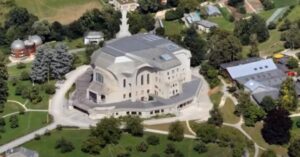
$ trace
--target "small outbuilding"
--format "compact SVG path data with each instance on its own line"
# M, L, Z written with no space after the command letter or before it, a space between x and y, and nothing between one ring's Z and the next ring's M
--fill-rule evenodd
M86 33L85 32L84 39L84 45L93 44L98 44L103 41L104 41L104 34L102 32L98 31L91 31Z
M37 35L32 35L34 36L29 36L25 41L18 39L12 42L11 47L11 57L15 59L22 59L26 58L35 54L37 47L38 47L43 44L42 38Z
M39 156L38 152L22 147L18 147L16 148L10 149L5 152L5 156L8 157L39 157Z
M218 27L218 24L205 20L203 20L196 22L196 23L199 30L207 33L210 32L211 29L214 28Z
M188 25L190 25L195 23L201 21L200 12L195 11L195 12L188 13L184 14L184 21L186 21Z
M217 7L213 5L208 5L206 9L207 15L212 16L217 16L221 15L221 13L218 7Z

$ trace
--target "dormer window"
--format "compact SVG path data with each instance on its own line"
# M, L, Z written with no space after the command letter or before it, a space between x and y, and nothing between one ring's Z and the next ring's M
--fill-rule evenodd
M103 83L103 77L100 73L96 73L96 77L95 78L97 82L102 83Z

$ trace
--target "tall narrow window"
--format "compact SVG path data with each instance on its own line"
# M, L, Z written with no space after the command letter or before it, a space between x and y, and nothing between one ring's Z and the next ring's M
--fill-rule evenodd
M150 74L147 74L147 84L150 84Z
M144 83L144 78L142 74L141 76L141 85L145 84Z
M123 86L125 89L126 85L126 79L123 79Z
M103 83L103 77L100 73L96 73L96 81L102 83Z

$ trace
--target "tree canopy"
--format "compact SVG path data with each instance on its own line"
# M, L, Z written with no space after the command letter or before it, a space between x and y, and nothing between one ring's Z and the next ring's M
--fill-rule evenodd
M182 141L184 137L184 129L182 125L179 121L177 121L173 123L169 126L169 131L168 138L171 140L178 141Z
M280 145L285 144L289 142L291 136L290 134L290 130L292 127L292 121L289 116L289 112L283 108L279 107L279 108L274 109L269 112L264 120L264 122L263 127L261 132L263 137L267 143L272 144L278 144Z
M241 55L242 50L242 46L239 40L229 32L222 30L217 29L213 31L208 35L208 43L210 52L208 55L209 63L215 67L219 67L221 65L220 64L229 62L241 59L242 57L242 53Z
M300 155L300 139L297 139L293 141L288 148L288 155L291 157L299 157Z
M287 110L292 111L296 110L298 103L298 99L295 87L294 82L292 78L287 78L282 84L280 89L280 93L279 102L278 104Z
M4 106L7 100L8 94L8 88L7 83L8 75L6 66L2 63L0 63L0 113L2 113L4 109Z
M267 27L265 23L266 23L265 20L258 15L254 14L255 15L252 15L250 19L242 19L238 21L235 23L234 34L237 38L238 37L243 45L249 45L251 40L250 40L252 35L256 35L257 39L258 42L262 42L266 41L269 37L269 32Z

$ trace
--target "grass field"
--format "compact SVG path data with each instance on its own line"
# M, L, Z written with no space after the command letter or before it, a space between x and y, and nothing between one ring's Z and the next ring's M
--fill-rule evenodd
M210 99L214 105L219 105L220 102L223 95L223 93L219 91L220 92L215 93L211 95L210 94Z
M242 127L254 140L258 145L267 149L271 149L276 152L277 155L285 156L287 153L287 149L285 147L274 145L270 145L264 141L264 140L261 134L261 130L263 126L263 124L261 123L256 123L255 127L248 127L244 125Z
M223 107L221 108L220 109L221 112L223 117L224 122L228 123L232 123L233 124L239 122L240 118L235 115L234 114L235 106L233 102L230 98L227 98Z
M64 130L60 132L58 131L53 132L50 136L43 136L40 141L32 141L23 145L28 148L33 149L39 152L41 157L91 157L91 155L85 154L80 151L81 144L87 137L90 131L84 130ZM103 149L100 155L96 155L99 157L117 157L117 153L125 151L127 146L132 148L131 154L132 157L151 157L152 154L157 153L161 156L165 156L164 151L167 143L171 143L171 141L167 140L167 136L163 135L157 135L160 139L160 144L156 146L149 146L148 151L143 153L137 152L135 148L137 144L145 140L150 133L146 133L142 138L138 137L133 137L127 134L123 134L119 144L115 145L109 145ZM231 156L231 152L229 148L222 148L214 144L208 144L208 152L201 154L196 153L193 149L193 147L196 141L189 139L185 139L181 142L173 142L177 148L183 153L185 157L216 157L214 156L222 157L226 157ZM73 143L76 149L73 152L62 154L55 150L54 147L57 140L63 137Z
M8 114L20 111L24 110L23 109L21 106L15 103L7 102L5 105L4 112L2 113L0 113L0 117L1 117Z
M181 31L183 31L185 29L185 25L180 23L176 20L174 21L163 21L164 26L165 30L165 34L168 35L180 35Z
M169 129L170 123L165 123L165 124L149 125L145 125L145 128L154 129L156 130L169 131ZM180 122L184 128L184 133L189 135L193 135L188 129L185 121L181 122Z
M284 50L283 44L284 43L280 41L281 32L279 32L276 28L275 30L271 30L269 31L270 35L270 38L266 41L262 43L260 43L258 47L260 51L260 54L264 56L269 55L271 55L277 52L279 52L283 50Z
M300 19L299 12L300 14L300 7L298 4L289 14L287 17L289 20L294 21Z
M234 27L234 23L230 22L227 20L222 16L219 16L215 17L208 17L208 18L207 20L218 24L219 28L221 28L229 31L233 31Z
M284 7L285 6L296 5L298 2L298 0L273 0L275 4L275 8Z
M25 135L46 125L47 123L47 118L48 114L43 112L44 113L38 112L29 112L22 115L18 115L19 125L19 127L14 129L10 128L10 126L9 117L5 118L6 122L5 131L5 133L1 133L1 136L0 145L7 143L12 140Z
M20 76L21 72L24 71L30 72L31 70L32 62L30 63L26 63L26 65L25 63L26 67L22 69L18 69L16 65L15 66L11 66L7 68L8 73L10 77L16 77Z
M103 4L100 0L30 0L32 1L26 0L16 0L16 4L21 7L25 7L26 8L31 12L36 15L41 19L45 19L51 21L51 22L56 21L58 21L64 24L70 23L78 18L85 12L90 9L97 8L101 9Z

